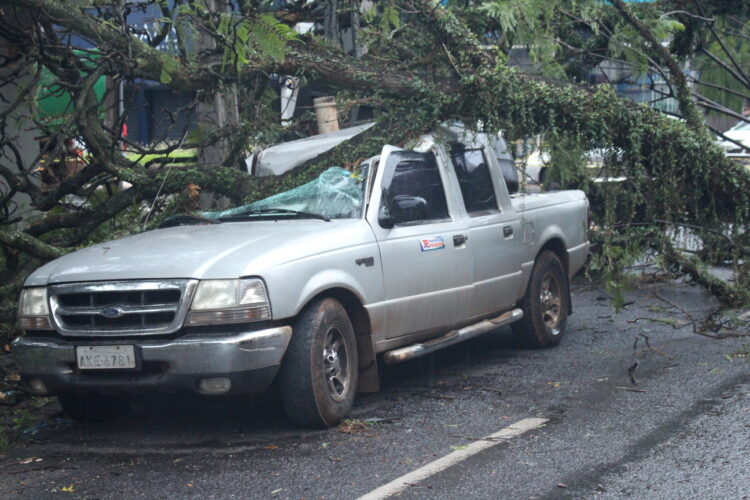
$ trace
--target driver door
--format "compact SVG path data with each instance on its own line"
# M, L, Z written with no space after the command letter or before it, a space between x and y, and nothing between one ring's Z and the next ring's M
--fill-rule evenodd
M382 264L388 339L420 332L426 333L450 327L462 322L468 317L473 283L473 259L461 220L456 218L453 197L447 195L448 178L446 167L432 150L426 152L406 151L387 145L382 151L367 216L378 242ZM397 211L401 217L392 224L387 221Z

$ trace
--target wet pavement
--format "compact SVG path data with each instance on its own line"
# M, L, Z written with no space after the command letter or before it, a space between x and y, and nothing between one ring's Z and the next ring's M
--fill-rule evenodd
M700 289L682 284L644 284L628 295L633 303L616 315L598 289L578 286L573 297L575 311L561 346L543 351L516 348L506 328L427 357L400 365L382 366L383 389L376 394L358 396L351 418L336 430L303 431L288 424L272 401L218 407L214 400L197 408L191 402L165 398L147 402L133 414L115 422L82 425L54 415L36 426L35 433L0 458L0 498L355 498L525 418L549 418L547 425L500 443L409 487L400 498L750 498L750 338L712 339L693 333L690 318L699 320L714 311L715 305ZM637 362L634 385L627 370Z

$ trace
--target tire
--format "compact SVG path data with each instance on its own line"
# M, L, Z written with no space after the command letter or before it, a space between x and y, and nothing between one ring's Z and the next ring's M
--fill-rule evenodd
M546 182L548 170L548 167L543 167L539 172L538 180L538 184L544 185Z
M130 414L130 404L126 401L115 397L98 394L91 394L83 395L72 393L59 394L58 398L64 412L72 419L83 422L101 422L115 419L124 415Z
M514 335L522 345L535 348L542 348L551 347L559 344L564 333L567 321L569 306L569 286L566 273L558 257L552 251L544 251L538 257L534 265L528 287L521 304L524 315L522 319L511 325Z
M351 322L343 306L336 299L324 298L315 301L305 307L295 322L294 331L281 368L279 376L282 405L288 418L296 424L304 427L321 428L335 426L352 408L357 386L358 366L356 338Z

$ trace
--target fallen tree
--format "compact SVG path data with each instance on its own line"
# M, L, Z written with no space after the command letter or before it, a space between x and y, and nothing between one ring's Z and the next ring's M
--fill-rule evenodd
M728 306L747 303L750 284L739 263L750 255L745 236L750 210L750 177L744 169L727 159L695 117L688 125L616 96L609 86L590 87L529 74L507 64L503 55L487 45L456 13L429 0L395 1L389 4L403 20L396 29L367 30L369 54L355 59L323 39L293 36L288 28L247 4L239 14L207 9L199 2L187 2L171 9L169 2L152 2L163 10L165 28L190 22L192 36L211 39L198 54L189 52L183 31L176 54L157 50L159 36L145 40L123 22L127 5L116 2L96 6L80 1L20 0L0 2L4 14L0 35L18 50L5 59L4 67L12 70L6 80L21 89L1 116L3 128L1 174L7 187L2 194L4 211L0 226L0 241L5 263L0 291L0 321L12 321L16 297L25 276L42 263L80 246L144 227L144 204L157 212L146 227L153 227L167 213L196 209L185 188L189 183L237 202L256 199L308 181L326 167L377 154L384 143L403 144L445 120L459 120L479 130L501 131L510 139L539 134L569 142L584 150L597 148L615 152L619 162L604 166L603 177L628 176L627 186L608 184L593 192L601 231L601 268L606 270L604 280L616 289L623 269L618 243L631 225L662 221L718 231L724 235L737 273L733 284L711 280L700 262L644 238L641 248L660 248L663 258L679 265L690 278L708 285ZM340 101L373 105L377 126L280 178L253 179L241 173L235 163L254 137L266 137L269 142L284 135L265 101L270 73L295 75L340 89ZM201 106L233 85L239 85L240 122L227 124L205 123L201 134L192 134L186 143L201 150L229 140L225 158L213 166L193 163L160 167L122 156L122 144L142 158L155 155L170 156L176 144L144 146L128 142L121 134L121 123L101 119L93 85L100 78L157 80L194 97L189 106ZM39 81L21 69L41 65L51 70L75 105L42 153L52 159L63 151L62 137L80 136L90 154L86 166L51 190L43 191L37 182L39 159L24 162L14 146L11 117ZM37 213L31 217L13 212L12 201L17 193L26 193ZM65 38L70 33L94 44L84 61ZM248 33L268 40L259 44ZM71 195L86 203L70 203ZM124 180L129 187L114 186Z

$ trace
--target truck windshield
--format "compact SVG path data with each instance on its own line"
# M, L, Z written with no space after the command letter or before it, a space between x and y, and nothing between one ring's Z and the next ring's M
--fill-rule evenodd
M218 212L206 212L201 214L204 218L230 220L264 218L302 218L341 219L361 217L364 203L366 181L368 167L364 164L353 172L340 167L331 167L321 173L319 177L308 183L292 189L246 205Z

